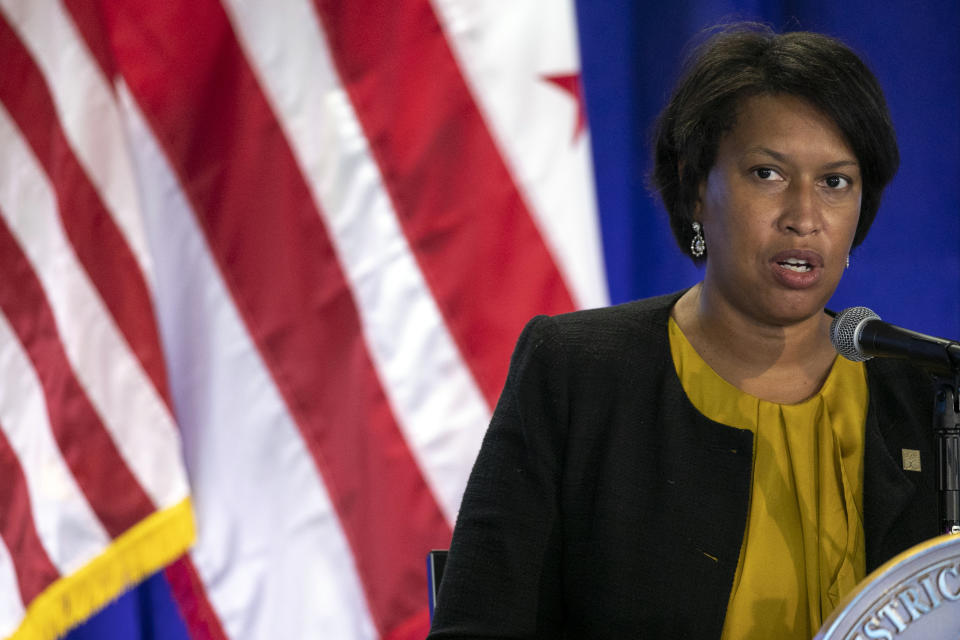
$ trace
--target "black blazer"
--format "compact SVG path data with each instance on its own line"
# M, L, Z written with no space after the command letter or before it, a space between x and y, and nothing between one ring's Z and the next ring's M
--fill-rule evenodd
M430 638L719 638L746 527L752 467L752 433L707 420L687 400L671 360L666 322L679 293L607 308L532 319L517 343L507 381L466 488L442 582ZM870 401L865 429L864 513L868 572L900 551L937 534L937 505L932 427L932 385L924 373L901 361L872 361L867 364ZM922 472L902 470L901 449L920 450Z

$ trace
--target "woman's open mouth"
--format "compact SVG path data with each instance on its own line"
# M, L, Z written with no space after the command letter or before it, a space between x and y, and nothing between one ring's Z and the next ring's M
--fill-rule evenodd
M779 265L785 268L800 273L810 272L813 268L813 265L808 261L795 258L789 258L783 261L778 261Z
M823 273L824 260L818 252L805 249L790 249L792 250L781 251L772 257L771 264L773 276L781 285L791 289L803 289L816 285Z

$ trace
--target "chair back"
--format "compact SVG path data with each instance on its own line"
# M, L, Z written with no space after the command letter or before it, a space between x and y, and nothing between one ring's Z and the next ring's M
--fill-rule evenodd
M427 556L428 599L430 619L432 622L435 605L448 552L445 550L431 550Z

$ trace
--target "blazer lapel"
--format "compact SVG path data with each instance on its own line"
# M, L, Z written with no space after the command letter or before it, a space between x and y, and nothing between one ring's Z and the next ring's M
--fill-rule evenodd
M902 365L888 361L877 363L870 361L868 365L870 399L865 428L864 455L864 492L863 497L867 572L871 571L898 553L937 534L936 462L932 428L933 391L922 373L903 375Z

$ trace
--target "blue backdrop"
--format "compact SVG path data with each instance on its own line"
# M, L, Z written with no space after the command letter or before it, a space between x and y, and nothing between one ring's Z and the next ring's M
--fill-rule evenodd
M611 300L619 302L678 289L699 281L700 274L676 247L668 228L665 211L645 187L650 166L649 131L677 73L684 44L704 27L732 18L764 21L779 29L819 31L842 38L865 58L877 75L887 95L901 149L901 171L889 187L870 236L852 256L850 267L831 304L836 310L859 303L872 308L886 320L934 335L960 339L960 4L953 0L900 2L878 8L874 0L828 0L647 2L642 0L578 0L584 88L594 149L596 182ZM162 577L155 577L67 636L73 640L187 639Z

